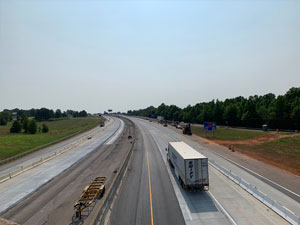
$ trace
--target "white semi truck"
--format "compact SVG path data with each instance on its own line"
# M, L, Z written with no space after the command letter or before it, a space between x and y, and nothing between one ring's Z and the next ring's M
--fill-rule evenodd
M184 189L191 190L208 190L209 185L208 166L208 158L204 156L188 145L183 142L169 142L167 152L167 158L170 164L174 169L177 177L180 183Z

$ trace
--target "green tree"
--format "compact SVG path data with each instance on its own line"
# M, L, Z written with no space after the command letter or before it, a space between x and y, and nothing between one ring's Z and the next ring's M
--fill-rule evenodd
M13 123L11 129L10 127L10 132L13 133L20 133L22 129L22 124L17 120L16 119Z
M291 117L294 123L294 125L296 129L300 129L300 105L299 105L295 107L292 112Z
M229 126L233 125L237 125L237 120L238 122L237 115L237 107L235 105L231 104L232 105L228 105L225 109L224 114L224 118L226 125L230 125Z
M255 101L255 99L251 97L249 97L249 98L245 105L243 113L242 118L241 118L244 125L248 126L253 127L261 126L261 120L256 110Z
M22 126L23 130L24 128L24 133L28 133L29 123L28 117L25 115L24 115L21 120Z
M35 119L31 119L33 120L30 120L29 124L28 131L30 134L35 134L37 131L37 124Z
M62 113L60 109L57 109L55 112L55 117L58 118L62 117Z
M214 106L213 113L213 119L216 123L217 121L217 124L221 124L223 123L223 119L224 109L222 103L218 100L217 100Z
M43 133L47 133L49 131L49 127L45 124L43 124L42 127L42 131Z
M0 115L0 125L4 126L7 125L7 120L3 117Z

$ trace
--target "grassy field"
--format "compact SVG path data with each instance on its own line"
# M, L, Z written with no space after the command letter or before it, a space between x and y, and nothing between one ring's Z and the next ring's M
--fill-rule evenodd
M214 134L214 136L213 137L212 132L207 132L207 135L206 135L203 127L193 126L192 127L192 133L202 137L210 139L225 140L246 140L252 138L253 138L264 135L266 133L262 131L245 130L241 129L227 128L217 128L217 130Z
M261 143L256 145L235 145L238 151L242 152L248 155L263 161L269 162L272 164L289 171L296 174L300 175L300 136L287 137L279 139L274 141Z
M0 160L7 158L32 149L37 147L54 141L61 138L74 134L78 132L83 132L92 128L99 124L99 117L88 117L84 118L70 118L62 120L53 121L49 121L38 123L38 127L41 127L43 123L47 124L49 128L49 132L47 133L38 132L37 134L26 134L22 133L16 134L11 134L9 131L12 124L11 122L4 126L0 126Z
M242 129L226 128L217 128L217 132L215 132L215 136L213 137L210 131L206 137L203 127L192 126L192 133L197 135L211 140L216 143L223 145L227 147L232 146L237 151L245 154L249 156L291 172L295 174L300 175L300 135L293 133L269 132L246 130Z

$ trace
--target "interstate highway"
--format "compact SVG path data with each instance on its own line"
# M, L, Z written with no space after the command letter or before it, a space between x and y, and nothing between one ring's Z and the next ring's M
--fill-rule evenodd
M96 176L107 176L107 187L109 187L112 180L115 175L114 170L119 168L122 161L132 145L127 138L129 131L133 129L131 122L124 120L124 122L117 118L114 118L111 123L103 128L95 128L100 130L96 135L61 155L13 178L0 184L0 190L1 194L0 198L2 215L0 216L6 219L22 224L34 225L43 224L71 224L74 214L73 205L77 200L85 186L89 184ZM38 153L43 155L43 149ZM87 216L86 221L92 217ZM112 138L115 141L111 142Z
M47 162L36 168L0 184L1 197L0 195L1 208L5 206L6 200L13 201L9 194L12 187L14 197L20 197L20 193L26 193L21 199L2 209L2 217L23 224L77 224L72 222L74 213L73 205L83 189L94 177L103 175L108 177L107 185L109 186L115 175L112 171L119 168L131 145L127 137L135 123L136 140L129 164L116 197L112 205L108 224L115 225L119 224L130 225L138 224L145 225L185 224L189 225L202 224L228 225L233 224L288 224L287 222L252 196L212 167L209 167L210 183L210 190L206 192L189 192L182 190L174 173L167 163L165 149L169 141L184 141L203 154L214 160L224 167L229 168L253 184L257 185L277 200L290 207L297 213L300 204L257 178L212 152L202 145L193 141L188 138L169 129L142 119L128 117L122 120L115 118L111 120L111 124L92 138L53 160L52 165ZM67 163L70 157L63 156L76 156L65 170L59 163L60 159ZM90 224L96 210L92 210L90 215L84 219L84 224ZM52 176L49 180L42 179L46 173ZM101 200L96 203L95 209L101 204ZM35 190L30 192L33 185Z
M210 166L209 168L210 178L210 189L208 192L192 193L184 191L179 185L175 177L173 172L166 161L165 150L169 141L176 141L183 140L205 155L207 152L200 148L197 144L174 132L166 128L148 121L136 118L129 118L136 124L139 135L136 141L136 148L132 157L120 191L113 205L110 220L111 225L123 224L127 225L140 224L192 224L274 224L289 224L277 214L268 208L219 172ZM294 206L299 206L299 204L293 202ZM220 158L218 162L222 163ZM149 171L148 168L148 160L149 162Z

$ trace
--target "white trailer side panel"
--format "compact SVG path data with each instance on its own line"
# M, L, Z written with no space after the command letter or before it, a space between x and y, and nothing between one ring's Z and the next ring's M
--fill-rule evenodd
M169 145L169 157L172 163L175 167L178 173L183 180L185 177L185 165L184 160L178 152L174 149L172 145Z
M209 186L208 167L208 159L204 156L183 142L170 142L168 148L168 152L170 160L174 166L176 171L176 175L179 176L186 186L194 187L197 186Z

